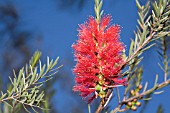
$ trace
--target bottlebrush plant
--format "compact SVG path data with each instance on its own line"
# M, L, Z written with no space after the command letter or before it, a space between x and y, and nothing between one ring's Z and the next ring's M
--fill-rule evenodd
M73 71L75 75L75 85L72 91L79 92L82 97L89 105L89 113L91 113L90 106L96 98L100 98L101 100L98 107L95 112L98 113L102 112L112 98L113 93L118 94L113 97L118 99L116 108L112 108L111 113L123 112L130 110L136 111L138 107L142 106L142 100L149 100L153 94L159 94L163 92L159 90L170 84L169 71L169 58L167 50L170 39L170 0L161 0L152 3L148 2L144 7L136 0L138 11L139 19L137 20L138 24L134 39L132 39L129 50L126 47L123 42L120 41L120 25L111 25L111 15L103 15L102 4L102 0L95 0L95 4L94 9L96 17L90 16L86 23L80 25L78 31L78 36L79 38L76 43L72 46L74 50L75 59L77 63ZM45 93L42 89L43 82L44 83L51 79L53 75L57 72L59 67L54 68L57 65L58 59L54 60L50 60L47 56L47 63L42 65L40 60L41 52L36 51L28 64L19 70L19 74L14 71L14 77L9 77L12 86L6 91L1 91L0 100L1 107L9 106L8 112L16 113L22 104L27 112L36 112L37 108L42 109L44 113L49 112L49 110L44 108L46 106L48 109L48 105L43 105L45 101L44 97ZM160 83L158 83L158 75L155 76L156 79L152 88L148 88L148 82L144 83L142 79L143 77L143 68L139 65L143 58L142 53L154 46L156 46L158 54L162 62L159 62L158 65L163 72L164 80ZM120 93L119 87L124 87L123 93ZM128 56L125 52L129 51Z
M150 1L145 6L141 6L138 0L136 2L138 9L138 15L139 15L137 31L135 31L135 38L131 40L131 42L128 56L126 56L125 51L125 45L120 40L120 29L119 25L110 25L111 15L103 15L102 4L102 0L95 0L95 4L94 9L95 13L95 17L90 16L88 20L83 24L79 25L78 34L79 38L76 43L72 45L77 63L73 71L76 76L75 79L76 84L73 88L73 91L80 92L80 96L88 102L90 105L94 99L99 97L101 98L101 102L96 111L96 113L100 113L106 106L111 99L113 91L117 93L118 103L117 107L112 110L111 113L123 112L124 111L131 110L135 111L137 107L141 106L141 100L147 99L147 96L152 96L153 93L157 94L162 92L154 92L170 84L169 73L169 62L167 54L167 39L170 35L170 0L161 0L157 2L152 3L153 9L150 8ZM152 89L147 89L148 82L146 82L143 88L142 79L143 68L138 65L143 60L142 53L155 45L157 45L158 49L158 53L163 60L162 64L159 64L164 73L164 80L162 83L158 83L158 75L156 75L155 83ZM124 93L122 94L119 93L119 86L124 86ZM89 107L89 113L91 112ZM122 99L119 97L123 97Z

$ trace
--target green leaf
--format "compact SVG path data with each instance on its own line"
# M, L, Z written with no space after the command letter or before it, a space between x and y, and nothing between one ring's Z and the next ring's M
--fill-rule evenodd
M40 51L36 51L30 61L30 65L33 67L36 65L41 56L41 52Z
M134 40L131 39L131 42L129 52L129 56L131 56L133 51L134 44Z
M150 45L141 50L143 52L149 49L155 45L155 43L154 43Z
M148 84L148 82L146 82L144 87L143 92L145 92L147 88Z
M157 95L163 93L165 91L160 91L159 92L155 92L153 93Z
M142 8L138 0L136 0L136 4L139 10L140 9L141 11Z
M22 91L24 84L24 78L22 78L20 82L20 85L19 87Z
M17 80L17 84L19 84L22 76L23 76L24 72L24 66L19 72L18 79Z
M40 79L43 75L46 67L45 63L41 69L40 68L40 73L38 79Z
M4 93L0 98L0 100L4 99L4 98L7 94L8 93Z
M155 16L158 17L159 15L159 10L160 10L158 6L156 0L155 3L152 4L153 6Z
M153 98L144 98L141 100L145 100L148 101L152 99Z
M28 97L28 92L26 91L22 93L21 97Z
M158 65L163 72L165 72L164 68L162 67L160 63L158 63Z
M58 63L59 57L57 57L52 66L52 68Z
M147 33L148 35L147 30L148 26L144 26L142 36L141 34L140 41L140 45L142 45L146 38Z
M156 86L158 81L158 74L156 74L155 83L154 81L154 86Z
M36 67L33 73L31 78L30 83L31 85L33 83L37 75L37 67Z

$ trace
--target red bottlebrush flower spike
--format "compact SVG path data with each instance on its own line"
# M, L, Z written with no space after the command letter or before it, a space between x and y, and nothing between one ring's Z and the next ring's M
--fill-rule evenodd
M87 98L89 103L96 97L99 96L102 98L104 98L107 92L107 89L117 87L120 85L125 85L126 80L123 78L121 78L120 71L124 61L122 57L122 52L124 49L123 42L122 44L119 40L119 36L120 28L118 25L109 25L111 17L111 16L107 15L102 18L100 23L97 23L95 19L91 16L88 21L81 25L80 26L79 33L78 35L79 39L77 42L77 44L73 44L72 46L74 50L77 63L73 71L74 72L76 76L75 78L76 84L73 89L74 91L78 91L82 93L80 94L83 98Z

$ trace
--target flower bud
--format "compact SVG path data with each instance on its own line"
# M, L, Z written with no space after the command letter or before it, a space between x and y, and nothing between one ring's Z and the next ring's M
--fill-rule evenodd
M137 102L137 99L133 99L133 102Z
M136 106L141 106L141 103L140 102L136 102Z
M133 106L132 105L131 110L136 111L137 109L137 107L136 106Z
M138 87L139 91L140 90L142 89L142 85L140 84Z
M134 90L131 90L130 93L132 95L136 94L135 93Z
M132 106L132 102L128 102L127 104L128 106Z

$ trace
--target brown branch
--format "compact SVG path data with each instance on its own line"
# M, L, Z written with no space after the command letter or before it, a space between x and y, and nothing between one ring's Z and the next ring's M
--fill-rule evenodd
M167 51L167 43L165 38L164 36L162 40L163 50L163 55L164 61L163 62L165 70L164 71L164 81L168 80L167 79L168 73L168 64Z
M120 109L122 105L120 103L115 109L110 112L113 113L117 113Z
M17 105L17 101L15 101L12 107L12 109L11 113L15 113L15 109Z
M137 99L142 98L142 97L151 93L153 93L153 91L158 90L170 84L170 79L169 79L166 81L156 85L152 88L140 94L133 97L131 97L127 99L122 101L115 109L111 111L111 113L115 113L119 111L121 111L120 108L125 104L134 100L135 99ZM128 109L124 109L122 110L127 110Z
M15 98L18 98L20 96L17 94L14 96L13 94L12 96L1 99L0 102L1 103L5 101L11 100Z
M103 108L103 106L102 101L101 101L96 111L94 112L96 113L100 113Z

